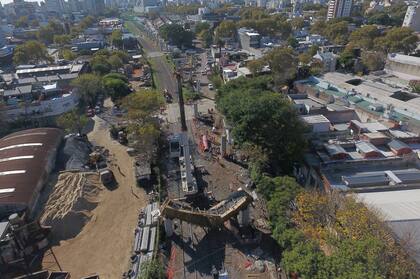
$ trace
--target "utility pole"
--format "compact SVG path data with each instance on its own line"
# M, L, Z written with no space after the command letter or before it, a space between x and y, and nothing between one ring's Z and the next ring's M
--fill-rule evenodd
M178 91L178 97L180 113L181 123L181 130L184 132L188 131L187 130L186 120L185 113L184 103L182 87L182 78L180 72L176 72L175 75L176 75Z

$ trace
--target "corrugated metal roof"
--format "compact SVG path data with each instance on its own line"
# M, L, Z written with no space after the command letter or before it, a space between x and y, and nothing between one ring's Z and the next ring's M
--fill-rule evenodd
M389 147L395 150L400 150L406 148L412 149L408 146L408 145L398 140L394 140L396 139L393 140L388 143L388 145Z
M415 183L420 183L420 170L416 169L409 169L405 170L394 170L393 173L400 179L402 183L406 184Z
M347 154L347 153L343 147L337 144L324 144L324 146L329 155L332 156L339 154Z
M357 150L358 150L362 153L367 154L365 153L375 152L379 152L379 150L372 144L368 142L362 141L355 143Z
M342 179L345 184L350 187L371 186L376 186L385 185L389 184L389 179L385 174L384 172L380 172L376 173L365 173L349 176L343 176Z
M361 193L357 194L358 198L368 205L372 206L382 212L385 221L392 221L415 220L420 220L420 189L415 189L413 190L409 190L389 191L381 192Z
M10 204L18 204L27 206L33 202L37 194L39 181L45 179L48 174L46 169L46 165L51 156L55 156L55 150L61 141L62 133L61 129L51 128L38 128L17 132L0 139L0 173L8 173L8 175L0 175L0 191L6 189L14 188L14 192L0 193L0 206Z

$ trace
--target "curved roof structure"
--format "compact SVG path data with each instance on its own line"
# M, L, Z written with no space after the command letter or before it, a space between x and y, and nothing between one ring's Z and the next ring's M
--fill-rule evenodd
M0 139L0 213L5 207L10 209L18 207L22 209L33 206L43 185L47 178L50 170L54 166L51 166L51 158L55 159L56 152L62 138L62 130L54 128L36 128L13 133Z

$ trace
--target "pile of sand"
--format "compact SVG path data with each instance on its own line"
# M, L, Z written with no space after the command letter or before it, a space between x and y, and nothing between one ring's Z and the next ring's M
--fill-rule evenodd
M97 173L87 172L64 172L59 175L58 180L46 204L40 221L45 225L51 226L53 235L56 240L63 240L75 237L82 229L87 222L91 219L92 215L91 211L95 208L100 201L99 193L103 190L103 186Z

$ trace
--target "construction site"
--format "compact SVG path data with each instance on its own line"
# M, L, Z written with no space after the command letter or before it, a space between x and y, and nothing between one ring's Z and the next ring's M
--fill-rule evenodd
M274 260L273 246L269 237L270 231L264 206L251 186L251 181L247 171L233 152L230 143L229 132L225 127L223 119L214 108L214 100L204 99L184 105L182 95L182 88L178 86L177 91L173 94L178 96L178 103L169 105L165 113L169 119L166 132L168 140L169 151L164 159L166 172L165 181L167 192L167 199L163 201L160 207L160 214L164 227L166 239L162 255L167 265L167 278L277 278L277 270ZM178 85L182 83L178 76Z
M246 166L246 158L234 149L229 128L215 108L214 99L204 98L184 104L182 75L178 74L175 81L172 76L161 79L176 85L161 90L168 103L160 112L162 136L168 144L151 148L147 155L130 146L130 139L124 129L123 112L108 99L103 102L102 112L90 119L83 134L64 134L62 130L55 128L42 128L20 131L0 139L0 218L5 221L0 223L0 278L76 278L87 279L142 278L142 265L151 260L157 260L162 263L167 278L279 278L275 260L276 253L264 204L253 188ZM151 158L158 155L157 159L152 165Z

